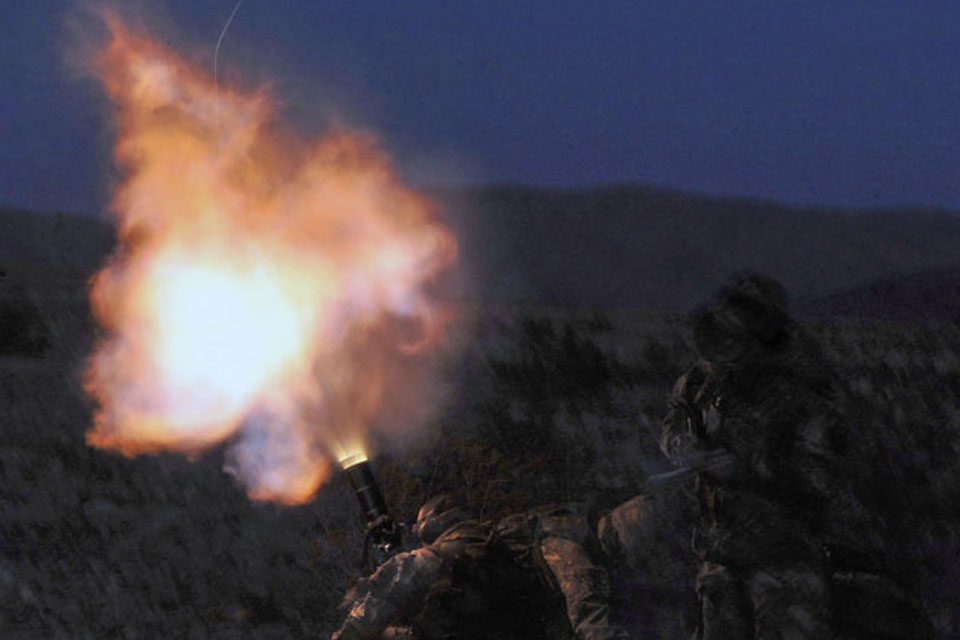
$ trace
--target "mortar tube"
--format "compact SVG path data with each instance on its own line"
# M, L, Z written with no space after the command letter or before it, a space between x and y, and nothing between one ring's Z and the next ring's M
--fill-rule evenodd
M367 523L373 523L380 517L389 515L387 508L374 475L366 458L355 462L348 459L344 462L344 469L351 485L354 490Z

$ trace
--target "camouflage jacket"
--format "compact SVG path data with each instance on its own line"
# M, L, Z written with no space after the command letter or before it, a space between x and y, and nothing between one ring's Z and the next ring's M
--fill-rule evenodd
M514 516L497 523L461 522L442 533L434 543L393 557L355 590L347 618L333 640L365 640L379 637L388 626L407 625L420 640L435 638L496 639L580 638L584 640L622 640L630 637L609 620L609 584L604 570L595 565L584 544L590 533L585 520L569 510L555 509Z
M679 465L701 451L725 450L734 456L729 468L698 474L697 487L701 516L694 536L694 547L701 559L730 566L821 560L828 540L848 538L840 514L859 510L840 478L840 461L832 446L841 422L831 396L831 381L816 360L804 359L796 352L745 371L717 374L704 362L697 363L677 381L664 421L660 445L665 454Z

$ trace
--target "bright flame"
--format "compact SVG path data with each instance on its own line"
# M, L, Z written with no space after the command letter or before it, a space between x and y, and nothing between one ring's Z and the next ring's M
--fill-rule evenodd
M167 449L196 452L230 438L229 469L246 484L251 497L297 503L310 497L329 472L328 459L363 455L364 429L377 411L384 375L388 326L396 318L416 319L429 339L444 317L423 286L453 259L456 244L448 230L433 220L429 203L400 184L385 157L367 136L340 133L311 143L280 133L267 95L215 87L211 78L161 45L109 15L104 18L112 36L98 58L97 71L116 109L116 159L123 173L111 206L117 218L118 246L108 265L94 278L91 296L96 316L107 332L91 357L86 386L99 405L87 442L131 455Z
M334 452L341 467L345 469L368 460L368 457L361 442L358 439L342 441Z

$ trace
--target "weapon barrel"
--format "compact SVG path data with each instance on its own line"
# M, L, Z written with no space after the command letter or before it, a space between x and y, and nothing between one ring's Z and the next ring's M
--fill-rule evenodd
M367 460L363 460L345 467L345 471L351 485L354 490L366 520L371 523L381 516L389 516L388 511L378 485Z
M701 453L692 457L688 463L679 468L647 477L644 482L644 486L649 490L659 486L668 486L676 482L680 482L704 472L722 469L734 463L734 456L723 450L715 450Z

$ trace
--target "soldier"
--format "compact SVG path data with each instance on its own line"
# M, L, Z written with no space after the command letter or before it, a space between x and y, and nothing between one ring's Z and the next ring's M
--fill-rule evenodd
M731 638L786 639L874 638L903 639L933 638L935 631L921 603L885 576L875 522L853 495L843 475L839 444L844 438L838 386L817 345L790 320L783 288L769 279L748 273L737 278L693 315L694 342L701 359L677 381L663 425L661 448L677 464L697 467L698 462L724 452L732 462L703 470L696 476L700 515L692 543L701 563L696 585L700 601L699 639L710 640Z
M744 275L736 279L693 316L694 341L701 359L677 381L664 422L660 448L678 465L705 452L725 451L733 458L730 464L697 474L697 486L700 514L692 542L701 564L696 586L700 601L699 637L705 640L757 638L764 639L832 639L828 541L844 537L834 515L839 511L856 511L856 504L839 480L837 459L831 445L840 417L834 408L831 377L815 347L797 329L788 316L785 292L775 281L756 275Z
M609 581L605 570L595 564L590 549L594 542L584 514L575 507L545 508L492 523L475 521L469 511L445 494L429 500L421 509L414 529L424 546L392 557L348 596L351 610L333 640L363 640L381 637L388 628L408 626L411 636L421 640L467 638L508 640L512 638L529 640L576 637L582 640L627 640L628 634L610 620Z

